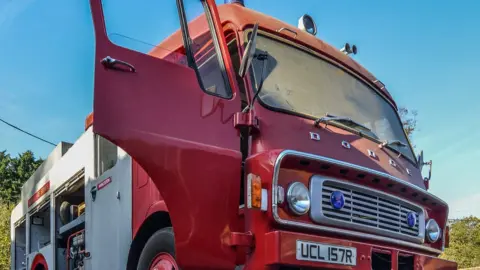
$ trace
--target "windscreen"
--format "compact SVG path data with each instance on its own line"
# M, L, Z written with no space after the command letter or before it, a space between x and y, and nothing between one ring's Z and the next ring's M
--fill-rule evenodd
M371 130L365 134L379 141L389 141L398 140L409 145L396 111L386 100L370 87L346 71L303 50L271 38L259 35L257 39L257 54L268 52L269 56L265 76L265 80L259 97L264 104L273 108L306 116L318 118L323 117L327 114L349 118ZM254 79L258 84L262 76L263 61L256 58L253 63ZM404 147L393 145L392 147L413 161L415 160L410 146Z

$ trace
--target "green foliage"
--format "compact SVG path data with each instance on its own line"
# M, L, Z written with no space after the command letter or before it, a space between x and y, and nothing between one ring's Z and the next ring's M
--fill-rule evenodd
M10 214L13 209L13 205L6 204L2 203L0 206L0 269L10 269Z
M17 158L13 158L3 150L0 154L0 201L8 203L17 203L20 198L20 192L22 186L41 164L44 160L35 158L33 152L29 151L19 154Z
M476 217L471 216L457 221L450 226L450 243L448 247L440 257L458 262L459 268L462 268L480 266L480 219Z
M10 269L10 216L14 206L19 201L21 194L21 187L42 163L43 159L37 159L31 151L27 151L13 158L4 151L0 151L0 269Z
M402 121L403 127L407 135L411 138L411 137L416 130L417 132L417 121L416 116L417 118L418 112L415 110L410 110L404 107L400 107L398 111Z

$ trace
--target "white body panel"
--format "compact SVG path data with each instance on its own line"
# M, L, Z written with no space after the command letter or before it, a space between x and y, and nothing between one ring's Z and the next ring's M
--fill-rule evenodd
M53 246L54 245L49 245L42 248L37 252L33 252L27 255L28 267L25 269L31 269L32 265L31 264L37 254L42 254L45 258L49 267L54 265Z
M55 192L65 187L65 183L80 171L84 170L85 191L85 229L86 251L90 252L91 257L85 260L85 270L104 269L125 269L132 237L132 161L129 155L119 148L117 162L114 167L106 171L96 179L95 174L95 136L90 127L72 146L64 143L58 146L40 168L25 184L22 188L22 200L13 210L11 216L11 269L26 269L16 265L15 261L21 261L22 258L15 258L16 250L22 251L22 246L16 247L15 242L16 237L15 232L16 223L25 217L25 235L21 235L18 240L25 240L26 253L28 269L37 253L41 253L46 259L49 269L65 269L65 264L62 260L57 267L55 258L56 250L56 213L55 204L56 196ZM31 223L31 218L49 198L50 216L48 221L50 225L49 244L39 248L38 243L44 242L45 230L34 227ZM50 189L29 207L28 200L49 181ZM112 182L97 192L96 198L93 202L90 189L111 176ZM119 191L120 199L116 198Z
M106 171L96 179L89 182L86 188L86 249L91 252L91 259L86 260L86 269L125 269L127 264L128 254L132 238L132 195L131 186L132 166L131 159L124 151L119 150L117 162L113 168ZM97 191L95 200L92 199L91 192L91 188L103 182L110 177L111 182Z

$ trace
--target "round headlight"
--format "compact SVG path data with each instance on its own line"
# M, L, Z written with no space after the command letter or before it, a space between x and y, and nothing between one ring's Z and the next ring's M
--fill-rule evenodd
M427 238L430 242L434 243L435 242L440 238L441 234L441 230L439 226L435 220L433 219L431 219L427 222L426 227L426 232Z
M310 208L310 196L308 188L303 184L299 182L295 182L289 186L287 193L287 198L288 204L290 208L295 214L300 215L306 214Z

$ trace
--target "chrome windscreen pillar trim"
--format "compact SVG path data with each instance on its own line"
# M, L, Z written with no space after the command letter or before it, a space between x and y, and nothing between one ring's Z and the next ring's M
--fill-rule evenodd
M387 237L372 234L325 226L282 219L278 214L277 200L278 192L277 193L278 177L283 159L288 156L292 156L325 162L354 169L363 172L376 175L380 177L384 177L396 182L404 184L418 192L435 200L445 205L447 205L444 201L422 189L421 188L394 176L365 167L358 165L325 157L308 153L301 152L293 150L285 150L280 153L275 162L272 183L272 210L275 221L280 224L287 226L299 228L303 228L334 234L339 234L345 236L356 237L369 240L380 241L386 243L393 244L416 249L436 254L440 254L441 250L414 243Z

